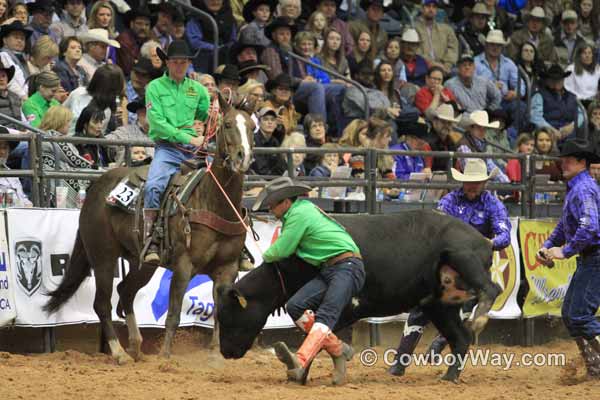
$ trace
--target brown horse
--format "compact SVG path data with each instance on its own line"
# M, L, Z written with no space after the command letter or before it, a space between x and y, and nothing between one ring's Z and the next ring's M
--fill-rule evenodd
M132 359L123 349L116 335L111 318L112 304L113 275L118 257L126 258L132 268L117 288L120 297L118 313L124 312L129 334L129 351L136 361L141 357L142 336L137 325L133 307L133 301L138 290L147 284L157 267L142 266L139 270L139 243L138 234L142 224L135 229L135 216L125 212L116 207L106 206L106 199L112 189L131 172L132 168L119 168L107 172L90 187L80 215L79 229L66 275L58 288L49 294L50 298L44 309L50 312L58 310L75 292L92 268L94 272L96 287L94 309L99 319L112 356L120 364ZM238 260L244 244L245 234L226 235L201 224L191 224L191 241L186 243L187 236L184 232L187 223L179 209L175 216L169 219L168 229L172 248L169 267L173 272L170 288L169 306L166 321L166 333L161 353L165 358L170 355L173 336L179 324L184 292L192 276L196 274L208 274L214 282L213 299L217 303L216 291L219 286L233 283L238 273ZM252 162L253 132L254 124L247 114L226 105L223 109L223 120L216 136L216 152L212 166L212 172L240 213L244 175ZM239 220L211 175L207 173L203 177L184 206L189 211L209 211L226 220L233 222Z

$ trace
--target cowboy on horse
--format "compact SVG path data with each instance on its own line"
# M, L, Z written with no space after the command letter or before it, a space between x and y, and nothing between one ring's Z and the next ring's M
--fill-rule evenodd
M149 137L156 142L155 154L149 170L148 177L144 190L144 236L146 252L142 255L144 264L157 265L160 261L158 241L152 230L159 214L162 195L168 185L170 178L179 171L181 163L194 157L196 149L204 144L204 122L207 118L210 104L210 96L205 86L185 76L194 56L184 40L175 40L169 46L166 55L159 47L157 50L159 57L166 63L168 72L148 84L146 92L146 104L149 127Z

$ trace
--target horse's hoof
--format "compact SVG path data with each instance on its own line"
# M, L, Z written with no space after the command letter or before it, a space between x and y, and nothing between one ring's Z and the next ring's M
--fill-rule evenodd
M134 361L134 359L126 353L115 355L114 358L118 365L124 365L130 363Z
M127 351L128 354L132 357L135 362L144 361L145 359L145 355L138 349L135 350L131 348L128 348Z
M171 353L169 351L161 350L159 354L159 357L166 360L169 359L170 359Z
M489 320L489 318L487 315L483 315L478 317L472 322L470 329L471 328L472 332L477 336L482 332Z
M447 373L440 378L442 381L446 381L456 384L460 383L459 382L459 378L455 374Z

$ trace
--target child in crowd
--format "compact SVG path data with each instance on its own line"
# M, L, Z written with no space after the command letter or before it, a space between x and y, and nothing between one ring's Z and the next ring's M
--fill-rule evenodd
M336 169L339 164L340 158L340 153L327 153L320 156L320 161L318 165L310 171L310 176L315 177L324 177L329 178ZM325 143L320 147L323 149L337 149L340 147L336 144L332 143Z
M295 131L290 134L286 136L282 142L280 147L285 148L299 148L306 147L306 141L304 135L297 131ZM292 159L294 171L294 177L299 176L306 176L306 171L303 163L305 159L306 153L292 153ZM288 176L288 172L287 155L282 153L282 158L283 166L285 169L284 176Z

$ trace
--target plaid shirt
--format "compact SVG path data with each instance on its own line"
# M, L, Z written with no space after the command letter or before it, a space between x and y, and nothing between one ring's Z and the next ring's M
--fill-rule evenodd
M587 170L580 173L568 181L567 186L567 193L563 207L563 213L556 227L548 239L544 244L545 249L565 244L563 251L565 258L569 258L575 254L579 254L589 246L596 246L600 245L600 228L598 211L600 208L600 191L596 182Z

